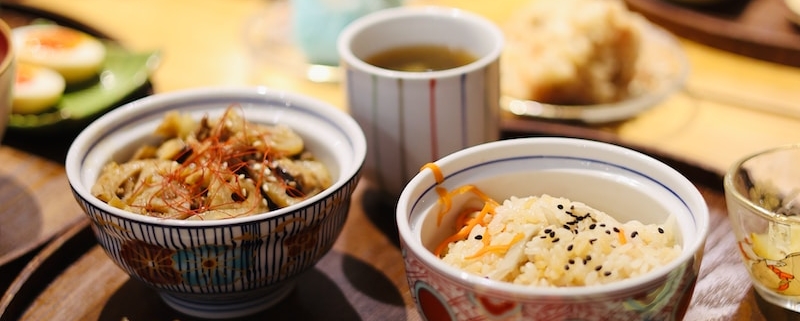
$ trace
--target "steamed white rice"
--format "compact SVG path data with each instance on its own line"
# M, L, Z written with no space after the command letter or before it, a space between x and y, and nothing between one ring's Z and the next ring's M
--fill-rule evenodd
M443 261L453 266L487 278L511 282L517 284L551 287L561 287L603 284L644 274L676 258L682 252L672 227L653 224L643 224L637 221L621 223L605 213L578 202L546 195L520 198L512 197L496 207L495 211L485 216L480 224L473 227L466 239L449 243L444 253Z

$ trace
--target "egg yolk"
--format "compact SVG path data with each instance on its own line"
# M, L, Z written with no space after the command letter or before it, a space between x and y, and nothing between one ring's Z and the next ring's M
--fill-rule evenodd
M82 39L82 34L76 31L64 28L57 28L55 29L39 30L32 32L26 40L28 46L37 46L56 50L61 49L74 48L78 46Z
M18 64L16 67L16 83L20 84L25 83L32 81L35 75L35 68L29 65L25 64Z

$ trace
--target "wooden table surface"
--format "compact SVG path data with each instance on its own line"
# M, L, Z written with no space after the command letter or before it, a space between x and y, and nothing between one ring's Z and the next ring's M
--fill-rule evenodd
M736 257L735 246L728 226L719 178L733 161L746 154L777 145L800 142L800 69L745 57L684 39L681 43L690 60L692 70L685 88L654 108L628 121L593 126L506 118L503 125L519 134L558 135L594 138L630 146L672 161L704 190L716 224L709 241L700 280L687 320L790 320L799 316L762 302L753 292L746 273ZM12 262L0 262L0 287L10 287L0 302L0 317L26 315L25 320L47 320L58 310L78 320L115 320L139 314L130 320L187 320L159 305L152 291L130 281L92 242L68 243L86 231L80 210L71 198L61 162L68 141L56 140L43 145L16 136L4 140L0 155L0 218L27 220L29 239L46 238L48 243L18 251L28 252ZM43 9L81 22L108 35L131 50L160 50L163 61L152 77L152 91L157 93L210 85L264 85L305 93L346 109L340 86L307 82L254 52L246 36L249 28L275 4L268 0L86 0L65 2L57 0L1 0L0 5L10 3ZM270 309L270 315L289 317L295 312L315 320L339 313L343 319L379 320L384 319L420 320L410 297L393 226L391 206L372 199L368 181L359 186L352 211L342 236L320 265L300 281L298 289L283 306ZM482 14L499 23L524 0L503 1L503 6L488 0L408 0L414 4L433 3L456 6ZM14 231L4 230L0 223L0 251L4 251L2 240ZM317 311L306 311L310 304L321 304ZM70 228L75 234L57 236ZM40 279L44 274L53 279Z

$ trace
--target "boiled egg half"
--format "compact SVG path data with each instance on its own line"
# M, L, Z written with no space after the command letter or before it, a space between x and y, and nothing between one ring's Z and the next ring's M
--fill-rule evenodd
M13 28L13 39L18 61L52 69L62 76L68 85L83 82L97 75L105 61L105 46L96 38L83 32L59 25L45 24L39 25L29 25Z
M21 62L17 62L15 82L13 89L12 112L20 114L31 114L41 112L55 105L61 98L65 89L65 80L59 73L51 69L44 67Z

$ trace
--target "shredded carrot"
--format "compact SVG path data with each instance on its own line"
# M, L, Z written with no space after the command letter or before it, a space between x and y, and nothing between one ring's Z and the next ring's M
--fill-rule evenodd
M624 234L624 230L620 228L618 234L619 242L622 246L623 245L627 243L626 238Z
M484 206L476 216L471 216L478 210L474 209L469 209L462 211L456 219L455 226L460 227L457 232L448 237L438 245L434 251L435 255L440 257L450 243L466 239L469 235L474 227L478 225L484 225L484 219L487 214L492 213L499 204L494 200L484 193L474 185L465 185L450 191L440 186L436 186L436 191L439 196L438 202L440 206L437 218L437 226L441 226L441 223L445 215L450 212L453 202L455 196L467 193L473 193L484 202ZM421 167L420 171L425 169L429 169L433 172L437 185L441 185L444 181L444 176L440 168L435 163L427 163ZM487 251L500 252L508 250L508 246L489 246L491 237L487 232L483 237L482 241L484 245L481 251ZM515 239L512 244L517 241L515 235Z
M452 205L452 200L446 189L441 187L436 187L436 191L439 195L440 210L437 216L437 227L441 226L441 222L444 216L450 209Z
M474 185L464 185L450 192L453 196L466 193L467 192L471 192L476 195L485 202L489 203L498 204L498 203L489 197L480 190Z
M472 255L465 257L465 259L473 259L484 255L490 252L501 254L505 253L509 250L511 246L523 239L524 235L523 233L517 233L514 237L509 244L488 246L483 247L477 251Z
M437 219L437 226L440 226L443 218L452 208L452 198L457 195L465 193L469 191L477 192L479 196L482 195L475 187L471 185L467 185L453 191L448 192L445 188L437 187L436 190L439 195L439 200L437 201L441 204Z
M466 239L474 227L483 221L484 217L490 212L494 210L494 206L489 205L491 204L486 204L477 216L473 219L469 220L467 225L462 228L456 233L450 236L440 243L434 251L434 254L439 257L441 257L441 254L446 248L449 243L457 241Z
M452 191L448 192L443 187L437 187L437 192L439 195L439 201L441 204L437 219L437 226L440 226L443 218L451 209L452 205L452 198L458 195L471 192L477 196L486 203L496 207L498 203L486 195L476 187L473 185L464 185Z
M475 216L472 215L480 211L482 209L478 209L470 208L461 212L457 218L455 224L455 226L464 226L468 225L471 220L475 219Z
M436 187L436 191L439 196L440 207L437 219L437 226L440 226L443 218L450 210L452 206L452 199L454 196L470 192L475 194L482 200L496 205L497 203L486 195L476 187L473 185L465 185L448 192L446 188L439 186ZM420 170L429 169L433 172L437 185L444 183L444 177L440 168L434 163L427 163L422 166Z
M421 167L420 171L424 170L425 168L430 169L433 173L435 180L437 184L441 184L444 180L442 171L441 170L436 164L432 163L427 163Z
M471 230L477 223L476 221L472 221L469 225L462 228L456 233L447 238L437 246L437 247L434 251L434 255L441 258L442 253L450 242L453 242L467 238Z

